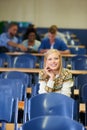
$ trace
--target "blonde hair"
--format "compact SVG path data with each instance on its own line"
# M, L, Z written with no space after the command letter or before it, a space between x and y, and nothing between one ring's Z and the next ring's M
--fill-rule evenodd
M46 65L46 63L48 56L54 53L55 53L59 56L60 60L60 66L59 71L61 74L62 68L62 58L60 52L56 49L52 49L48 50L45 54L44 59L44 68Z

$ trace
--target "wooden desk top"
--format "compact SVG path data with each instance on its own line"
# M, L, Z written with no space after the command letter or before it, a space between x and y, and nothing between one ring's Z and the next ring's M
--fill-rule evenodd
M28 69L24 68L0 68L0 72L4 72L13 71L18 71L28 73L38 73L43 69L30 69L26 68Z
M13 56L17 56L20 55L25 54L27 53L19 52L7 52L6 54ZM76 54L62 54L62 57L72 57L76 56ZM41 53L30 53L28 54L32 54L32 55L41 57L45 55Z
M72 47L77 48L85 48L85 46L83 45L68 45L68 48L74 48Z
M13 71L18 71L28 73L38 73L43 69L39 69L35 68L33 69L23 68L0 68L0 72L4 72ZM87 74L87 70L68 70L74 75L83 74Z
M69 70L73 75L86 74L87 74L87 70Z

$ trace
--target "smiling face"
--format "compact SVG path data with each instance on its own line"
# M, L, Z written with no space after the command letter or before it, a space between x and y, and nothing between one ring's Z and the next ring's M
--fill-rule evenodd
M52 53L47 57L46 62L46 66L50 68L51 70L55 71L60 69L61 63L60 55L56 52Z
M31 32L28 36L29 41L32 42L35 40L35 33L33 32Z

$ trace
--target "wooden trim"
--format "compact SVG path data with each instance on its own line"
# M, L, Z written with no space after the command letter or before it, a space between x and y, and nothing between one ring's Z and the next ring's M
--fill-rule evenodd
M78 89L74 89L74 95L77 96L79 95L79 90Z
M79 112L86 112L86 104L84 103L80 103L79 108Z
M6 130L14 130L14 124L12 123L6 123ZM18 123L18 128L23 124ZM0 125L1 127L1 122Z
M23 54L27 54L23 52L7 52L6 54L13 56L22 55ZM78 55L76 54L62 54L62 57L72 57ZM41 53L30 53L28 54L32 54L32 55L41 57L45 55ZM87 56L86 54L85 56Z
M28 73L38 73L43 69L34 68L30 69L32 68L0 68L0 72L4 72L13 71L18 71ZM68 71L75 75L82 74L87 74L87 70L70 70Z

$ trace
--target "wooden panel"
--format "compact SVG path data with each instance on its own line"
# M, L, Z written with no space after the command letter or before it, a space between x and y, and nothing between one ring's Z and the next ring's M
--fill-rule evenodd
M79 112L86 112L86 105L84 103L80 103L79 110Z
M18 71L28 73L38 73L43 69L32 68L34 69L24 68L0 68L0 72L4 72L13 71ZM72 74L76 75L81 74L87 74L87 70L69 70Z
M6 130L14 130L14 124L12 123L7 123L6 126ZM18 129L21 125L23 124L18 124ZM0 125L1 127L1 122Z
M13 56L21 55L22 54L27 54L23 52L7 52L6 54ZM76 54L62 54L62 57L71 57L76 56ZM40 57L44 56L44 54L40 53L29 53L35 56L39 56ZM84 46L80 46L80 48L84 48ZM70 47L70 46L69 45L69 47ZM75 47L76 47L76 46L75 45ZM86 56L87 56L87 55L86 54Z

